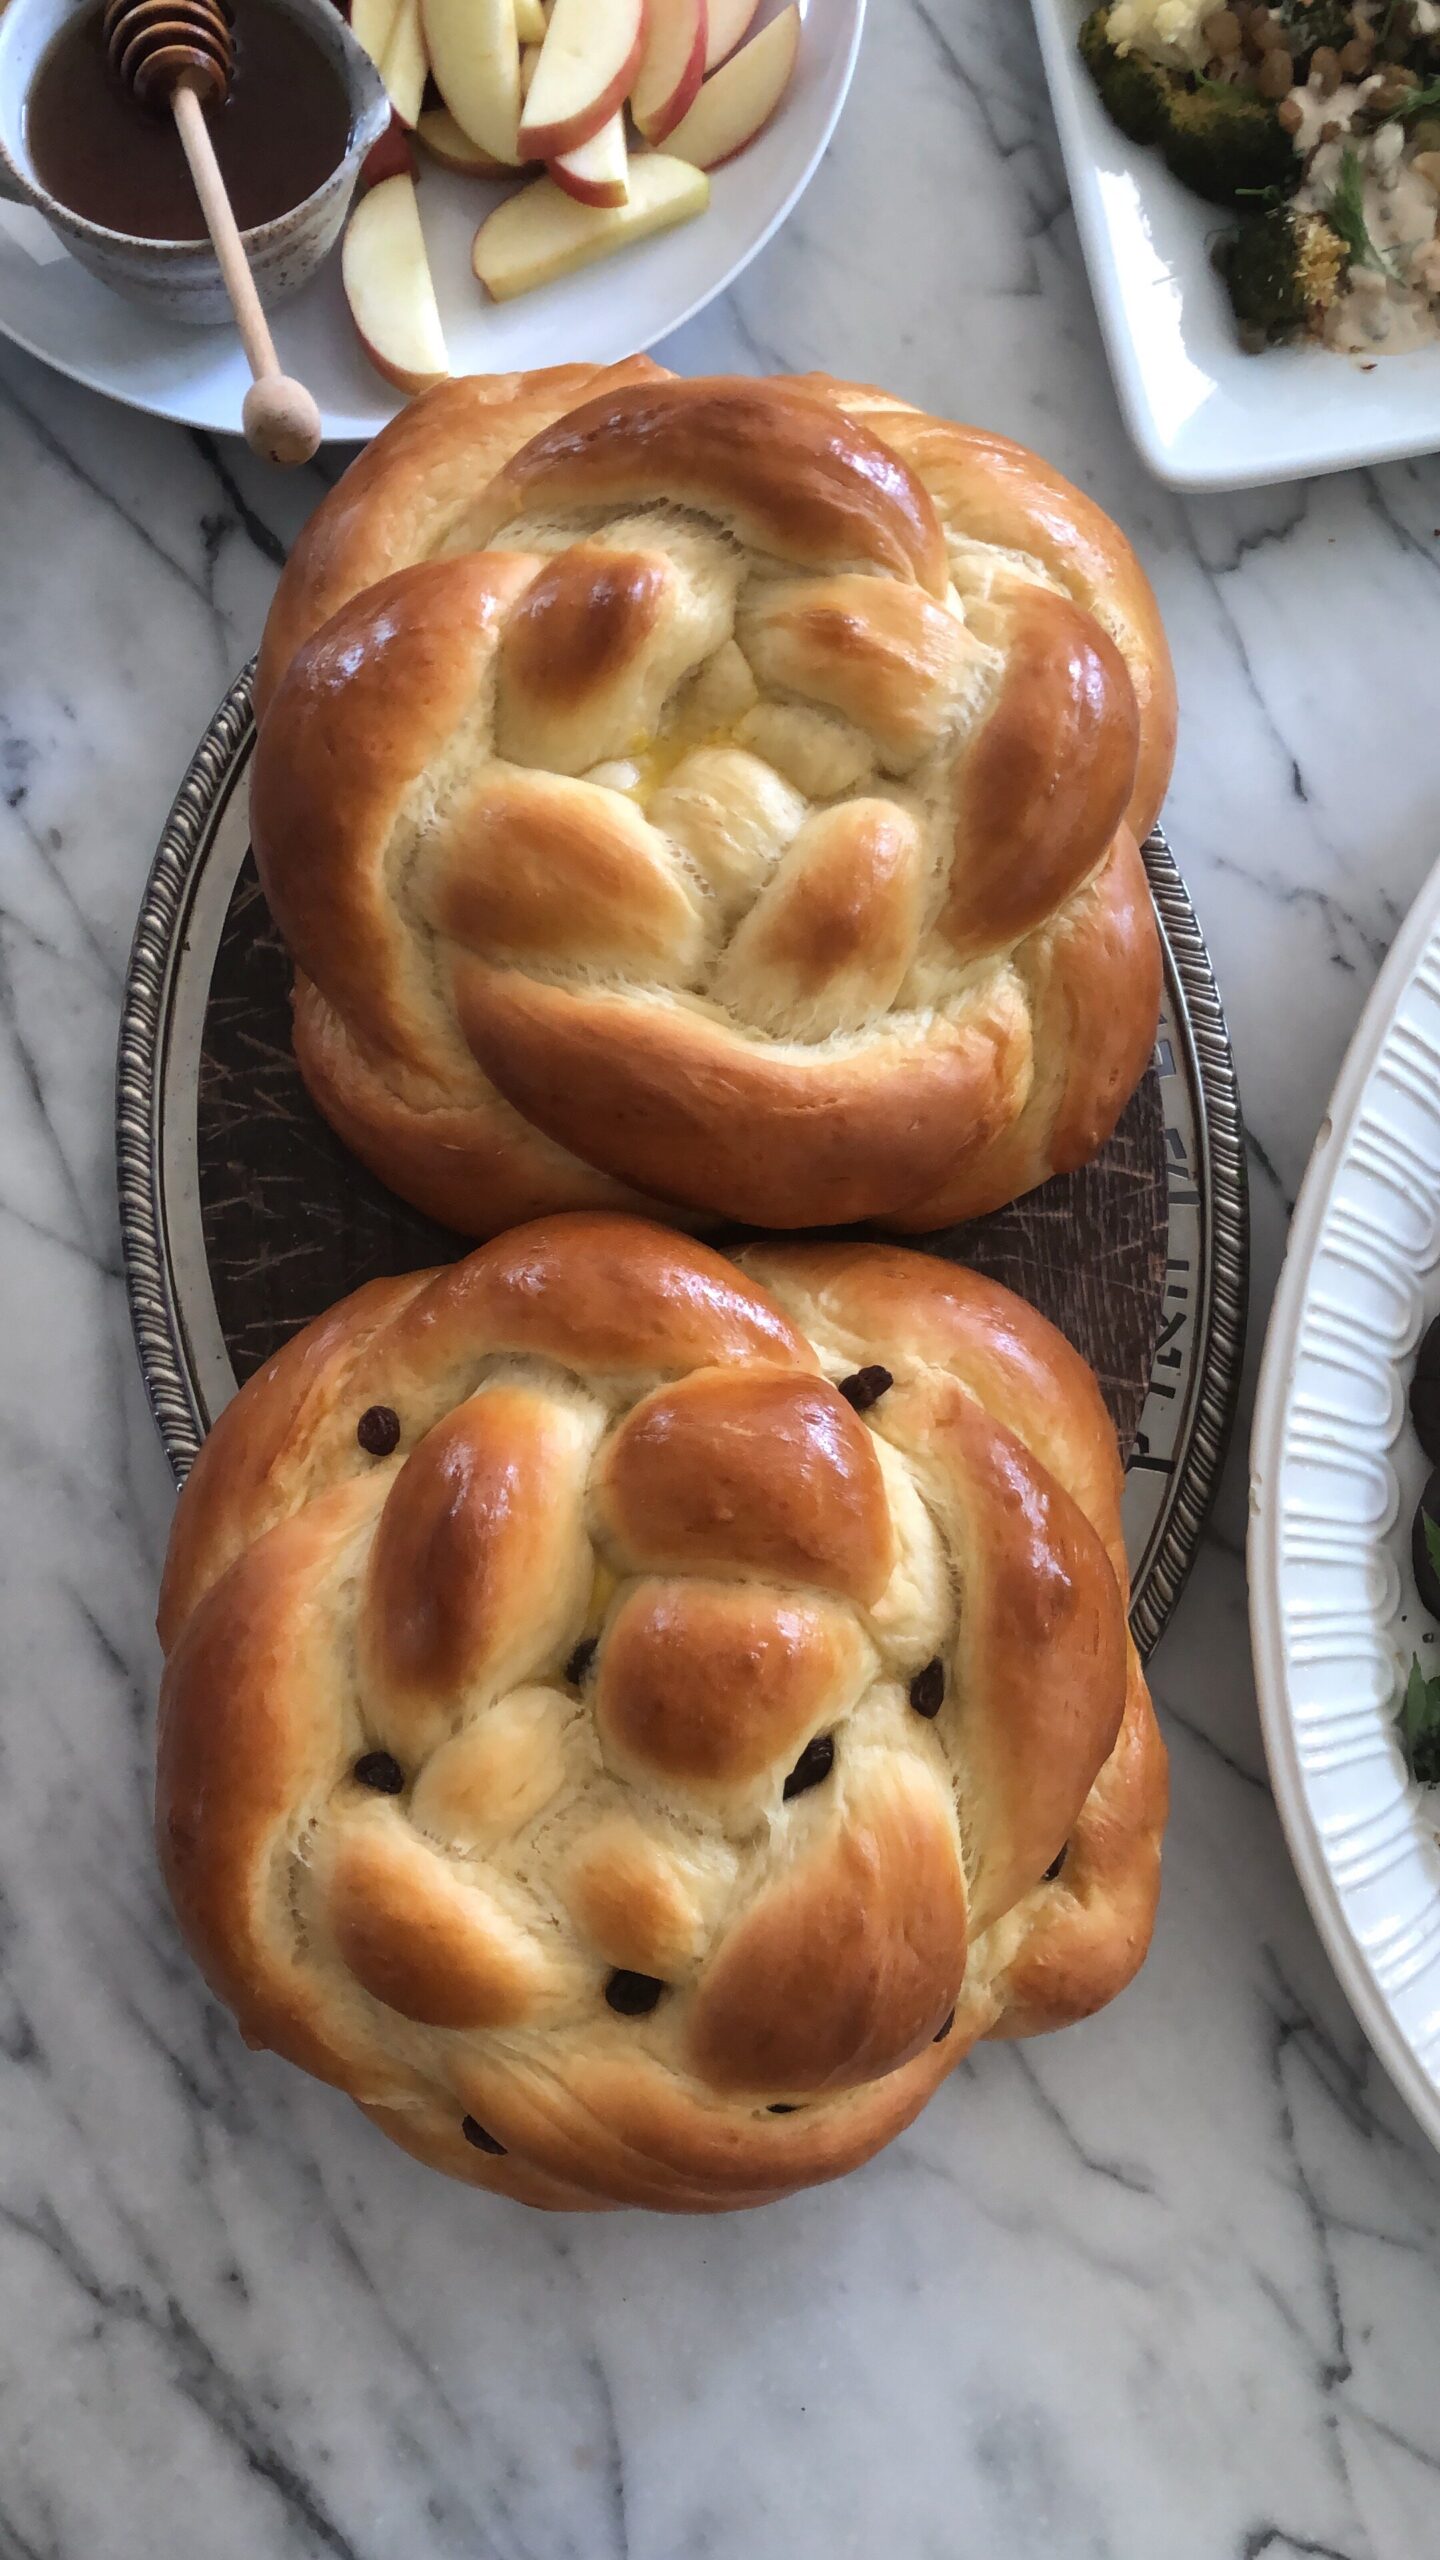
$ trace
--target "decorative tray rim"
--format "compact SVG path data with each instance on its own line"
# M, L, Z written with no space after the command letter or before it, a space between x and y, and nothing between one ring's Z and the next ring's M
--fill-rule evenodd
M133 1332L149 1402L177 1483L183 1480L204 1436L207 1421L191 1354L173 1251L163 1157L163 1126L172 1002L192 897L253 739L252 659L227 691L191 760L165 824L140 904L125 981L117 1057L116 1150L122 1252ZM1170 1481L1132 1599L1132 1626L1142 1654L1151 1652L1180 1595L1215 1493L1233 1422L1243 1355L1248 1279L1248 1196L1239 1095L1223 1013L1203 934L1163 833L1157 827L1144 849L1176 1010L1195 1125L1194 1200L1200 1223L1195 1351Z

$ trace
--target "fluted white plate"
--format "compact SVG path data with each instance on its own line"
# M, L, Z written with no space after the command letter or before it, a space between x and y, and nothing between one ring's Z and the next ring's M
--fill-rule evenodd
M794 74L775 117L743 154L713 173L709 209L698 218L506 304L491 304L473 277L470 255L475 229L507 189L446 172L421 158L420 210L452 369L457 374L521 370L566 361L614 362L649 346L701 309L734 280L784 220L812 176L840 114L855 69L866 0L800 0L804 26ZM193 426L237 433L248 373L233 329L196 330L153 317L106 290L72 259L37 212L0 201L0 333L73 379L140 409ZM350 322L335 254L273 322L281 363L310 387L320 405L325 439L350 442L373 436L406 402L368 365ZM756 23L775 14L777 0L762 0Z
M1346 1057L1300 1193L1264 1353L1252 1446L1249 1557L1252 1631L1264 1738L1276 1797L1292 1855L1328 1953L1374 2049L1431 2138L1440 2146L1440 1797L1409 1780L1393 1719L1412 1653L1440 1669L1440 1646L1414 1592L1409 1560L1410 1523L1429 1468L1407 1418L1406 1391L1420 1332L1440 1308L1440 867L1435 870L1396 940Z

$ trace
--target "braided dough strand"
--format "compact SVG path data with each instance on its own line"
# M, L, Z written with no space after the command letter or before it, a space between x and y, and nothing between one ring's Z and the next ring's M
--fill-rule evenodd
M1060 2024L1112 1997L1145 1953L1164 1816L1163 1751L1128 1632L1116 1444L1091 1374L1044 1321L993 1283L895 1248L760 1246L732 1264L672 1231L609 1215L576 1215L517 1230L444 1271L376 1283L296 1338L221 1415L181 1499L165 1577L157 1825L165 1877L195 1956L248 2035L350 2093L396 2141L439 2168L538 2205L721 2211L841 2173L890 2140L979 2036Z

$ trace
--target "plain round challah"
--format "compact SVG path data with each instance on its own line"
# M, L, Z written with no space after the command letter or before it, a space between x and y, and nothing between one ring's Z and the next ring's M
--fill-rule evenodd
M281 584L263 654L252 833L266 895L297 964L296 1051L318 1105L360 1156L416 1206L471 1235L553 1208L655 1202L774 1227L872 1221L933 1229L998 1206L1102 1145L1145 1067L1157 1023L1160 947L1136 838L1154 821L1173 749L1173 694L1166 650L1144 578L1115 527L1031 455L857 388L822 381L671 381L638 364L601 378L445 385L387 431L322 507Z
M977 2037L1057 2026L1101 2006L1131 1977L1149 1942L1165 1810L1164 1754L1128 1630L1116 1443L1091 1373L1045 1321L994 1283L910 1252L873 1246L763 1246L732 1262L664 1228L585 1214L518 1229L444 1271L373 1283L294 1340L221 1415L180 1500L165 1578L157 1833L168 1886L195 1956L248 2035L350 2093L392 2138L432 2165L537 2205L717 2210L758 2203L855 2166L902 2128Z

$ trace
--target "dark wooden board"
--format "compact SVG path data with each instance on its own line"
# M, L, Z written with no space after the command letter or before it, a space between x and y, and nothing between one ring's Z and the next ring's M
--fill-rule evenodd
M198 1160L203 1228L217 1312L236 1376L241 1382L303 1324L369 1279L449 1260L469 1249L466 1241L411 1210L360 1166L315 1112L295 1066L290 1043L290 965L261 898L252 859L246 858L230 903L212 978L198 1085ZM1164 1126L1159 1080L1152 1066L1111 1141L1095 1161L988 1218L918 1241L923 1249L974 1265L1017 1291L1056 1323L1096 1369L1125 1451L1133 1444L1150 1379L1159 1329L1168 1225Z

